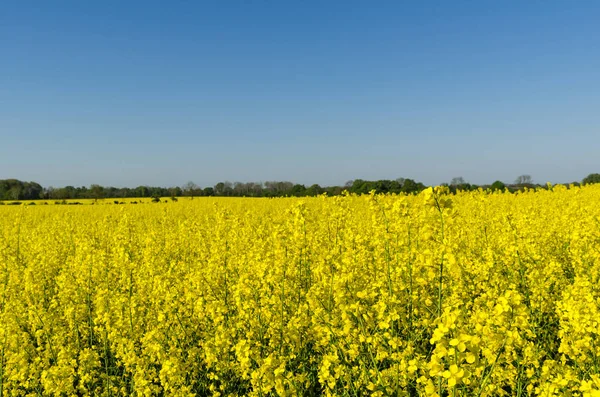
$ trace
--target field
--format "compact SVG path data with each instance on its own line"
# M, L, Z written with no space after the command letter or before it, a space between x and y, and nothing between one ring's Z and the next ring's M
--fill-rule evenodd
M265 199L180 199L176 202L130 205L66 205L0 206L0 396L238 396L297 395L452 396L549 395L600 396L600 185L581 187L563 187L515 194L476 192L448 195L442 187L413 196L382 195Z

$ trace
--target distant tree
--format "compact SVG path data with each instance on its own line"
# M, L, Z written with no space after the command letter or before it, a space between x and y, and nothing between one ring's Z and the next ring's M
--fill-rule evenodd
M43 189L42 186L35 182L26 182L24 183L23 184L22 190L23 198L26 199L32 199L30 200L42 198L43 193Z
M309 188L306 189L306 195L309 196L316 196L322 194L324 190L323 189L320 185L316 184L314 184L309 187Z
M466 184L466 183L463 177L453 177L450 183L451 186L458 186Z
M167 188L170 197L172 201L177 201L177 197L182 195L182 189L179 187L172 187L168 189Z
M506 187L504 183L498 180L491 185L491 189L495 191L501 190L499 191L504 191Z
M213 196L215 195L214 188L212 187L207 187L202 190L203 197L204 196Z
M325 188L324 189L324 193L325 193L330 196L334 196L341 195L343 191L348 190L341 186L330 186Z
M300 184L294 184L291 190L291 195L298 197L305 196L306 194L306 190L307 190L305 186Z
M41 185L35 182L25 182L14 179L8 179L4 180L0 180L0 200L4 199L13 200L33 200L42 198L45 192Z
M424 186L420 183L418 183L411 179L407 178L406 180L405 178L401 191L407 193L413 193L418 192L424 189Z
M226 196L233 196L233 185L231 182L227 181L225 183L224 181L223 191L223 195Z
M389 186L389 191L390 193L394 193L396 194L401 192L401 190L402 184L396 180L391 180Z
M133 192L132 189L125 187L123 188L116 188L114 193L115 195L114 197L122 198L131 197L133 196ZM77 189L78 193L77 193L79 196L79 188ZM112 197L114 196L109 196Z
M51 198L52 192L53 194L54 188L51 186L48 187L43 189L43 191L41 197L43 199L47 199Z
M134 189L135 195L137 197L148 197L149 195L149 190L147 186L138 186L138 187Z
M379 180L375 182L375 191L378 193L388 193L392 191L393 187L393 181L389 180Z
M286 181L268 181L264 183L265 187L264 191L266 196L271 197L291 195L294 184L290 182Z
M589 184L593 184L600 183L600 174L598 173L594 173L590 174L582 180L582 184L584 185Z
M261 197L264 195L262 182L251 182L247 184L248 191L251 196L256 197Z
M73 186L69 185L62 188L62 198L65 199L82 198L77 193L77 189ZM93 185L91 186L95 186L96 191L92 191L91 188L88 191L88 196L95 199L94 194L100 194L100 191L104 189L99 185ZM87 198L89 197L85 197L83 198Z
M107 198L114 197L120 197L120 189L119 189L115 187L104 187L104 197L109 197ZM74 187L74 191L76 192L76 190Z
M214 187L214 193L216 196L220 196L224 195L225 189L225 183L223 182L218 182Z
M182 189L179 187L173 187L169 188L170 197L177 197L182 195Z
M104 197L104 188L100 185L96 184L92 184L89 189L90 191L91 197L95 199L96 200Z
M183 186L182 190L183 194L192 198L193 199L194 197L199 195L199 193L200 187L193 182L189 181Z
M349 190L353 193L358 194L368 194L369 192L370 191L374 189L373 183L369 181L367 181L360 179L355 179L352 184Z
M85 198L89 197L89 190L87 187L83 186L76 188L74 194L75 192L76 197L81 198ZM132 189L127 189L130 190Z
M166 194L163 193L169 193L162 191L165 189L158 187L149 187L150 196L153 197L161 197Z
M233 187L234 195L238 196L242 196L259 197L263 196L263 184L260 182L252 182L244 183L236 182Z
M23 190L22 186L16 185L10 188L7 193L7 198L13 200L19 200L23 198L22 192Z
M515 184L520 185L529 185L533 184L533 180L531 176L532 175L523 174L525 175L521 175L515 179Z
M233 195L236 196L247 196L249 192L248 185L248 184L240 182L234 182L233 185Z

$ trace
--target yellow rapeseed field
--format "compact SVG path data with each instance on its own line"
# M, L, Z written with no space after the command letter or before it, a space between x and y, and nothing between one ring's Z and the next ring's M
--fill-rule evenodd
M381 195L267 199L183 198L176 202L117 205L45 206L0 206L0 396L266 396L270 395L403 396L600 396L600 186L555 188L514 194L479 191L449 195L442 187L413 196Z

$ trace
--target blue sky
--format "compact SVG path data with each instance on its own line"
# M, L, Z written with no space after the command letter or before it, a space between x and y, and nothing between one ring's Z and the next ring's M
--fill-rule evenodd
M0 3L0 179L12 177L54 186L99 184L116 186L181 185L191 180L204 187L223 180L236 181L290 180L298 183L341 184L350 179L393 179L407 176L433 185L460 176L473 183L514 180L519 174L531 174L536 182L571 182L600 169L600 2L594 1L360 1L50 1L8 1Z

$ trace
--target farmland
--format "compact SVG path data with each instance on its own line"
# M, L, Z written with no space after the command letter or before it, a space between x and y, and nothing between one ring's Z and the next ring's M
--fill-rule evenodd
M417 195L354 195L264 199L200 198L152 203L147 199L137 205L65 205L0 205L0 396L119 396L361 395L440 396L553 395L600 396L600 185L532 190L513 194L480 190L449 195L445 188L427 189Z

